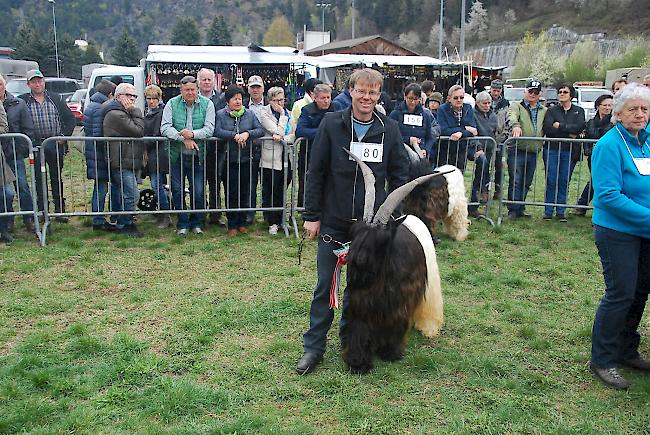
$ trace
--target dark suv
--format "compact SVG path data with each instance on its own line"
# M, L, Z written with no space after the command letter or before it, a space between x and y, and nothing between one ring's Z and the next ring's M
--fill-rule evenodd
M79 84L75 79L67 78L45 77L45 84L47 90L61 95L65 101L69 97L73 95L75 91L79 89ZM8 81L6 85L6 90L15 96L30 92L26 79L22 78L23 79L13 79Z

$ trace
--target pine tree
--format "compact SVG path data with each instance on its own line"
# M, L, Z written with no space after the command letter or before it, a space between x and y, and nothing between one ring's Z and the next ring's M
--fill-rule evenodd
M232 40L231 35L226 22L223 16L219 15L214 17L207 31L206 38L206 43L209 45L232 45Z
M485 39L489 23L488 19L487 10L483 6L482 2L478 0L475 0L472 5L469 14L468 27L467 31L470 39L476 40Z
M190 17L179 17L177 20L172 30L171 43L175 45L202 45L202 36L195 20Z
M293 33L290 30L290 25L286 18L282 16L274 18L264 36L263 41L263 46L293 46L295 42Z
M113 62L118 65L129 66L136 66L140 63L141 53L134 39L129 35L127 31L124 32L119 39L117 44L112 53Z
M292 19L294 28L302 30L304 25L306 25L308 29L311 27L311 22L309 6L307 0L297 0L293 8L293 15Z
M83 52L79 47L75 45L75 40L69 34L63 34L58 41L59 51L60 72L63 77L81 78L81 69Z
M97 44L93 41L89 39L88 45L82 57L82 65L85 65L95 63L103 63L103 59L101 58Z
M13 59L19 59L36 61L39 65L39 69L46 75L56 76L56 60L53 36L52 32L46 32L43 38L29 23L23 23L18 28L14 41L15 49L12 55Z

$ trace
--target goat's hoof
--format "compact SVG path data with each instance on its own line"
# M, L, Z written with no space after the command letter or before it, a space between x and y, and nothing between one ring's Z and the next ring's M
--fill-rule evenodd
M350 365L348 366L351 373L356 374L365 374L372 370L374 368L373 367L372 363L365 363L367 364L355 365L354 366Z
M377 354L382 361L392 362L400 360L405 356L403 350L395 349L383 349L377 351Z

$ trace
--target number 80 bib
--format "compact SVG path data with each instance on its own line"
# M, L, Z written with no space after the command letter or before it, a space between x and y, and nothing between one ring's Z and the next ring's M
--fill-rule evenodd
M378 163L382 162L383 156L383 144L370 143L360 142L351 142L350 146L350 150L352 154L353 154L361 160L365 162L373 162ZM350 160L355 160L351 157L349 157Z

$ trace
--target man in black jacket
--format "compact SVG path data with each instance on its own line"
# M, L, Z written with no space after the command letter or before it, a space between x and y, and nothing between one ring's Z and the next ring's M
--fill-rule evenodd
M325 351L327 334L334 316L333 310L329 307L329 295L333 274L338 258L332 251L349 240L348 232L354 221L362 218L363 214L365 188L362 174L356 162L350 159L344 148L351 150L369 165L376 179L376 195L375 210L387 197L386 186L390 192L408 180L409 163L397 123L374 110L380 95L383 78L379 72L366 68L354 72L350 78L352 105L348 110L326 114L315 139L307 177L304 219L304 230L311 240L319 236L317 258L317 280L310 311L310 328L304 335L304 353L295 370L300 374L309 374L319 364ZM340 331L344 341L346 298L344 294ZM375 158L364 158L364 150L374 150L369 154Z
M70 136L73 132L76 122L73 115L63 99L59 94L46 91L44 76L39 70L31 70L27 72L27 84L32 92L20 96L26 103L34 125L34 146L40 146L45 139L56 136ZM49 142L42 151L49 173L52 197L56 214L65 212L65 203L61 173L64 162L64 157L68 150L67 143ZM44 209L44 202L47 197L47 192L43 192L41 171L35 171L39 210ZM60 222L67 222L67 218L59 217L55 219Z
M18 199L21 211L33 211L32 193L30 187L30 180L28 179L25 164L25 160L29 155L29 143L23 140L17 139L3 139L2 146L7 163L14 173L16 179ZM31 138L34 136L34 129L32 120L25 102L6 91L5 87L6 83L4 78L0 74L0 101L3 105L8 119L8 133L21 133ZM23 222L28 232L34 232L34 220L32 215L23 215Z
M296 137L306 138L300 145L298 159L298 179L299 183L298 202L298 206L302 207L304 203L305 175L309 165L309 159L311 155L311 147L318 131L321 122L326 113L334 111L331 102L331 86L324 84L319 84L314 87L313 94L313 102L305 106L302 110L297 123L296 133Z

